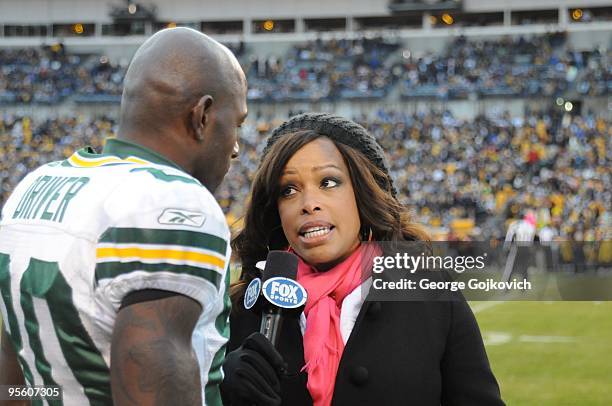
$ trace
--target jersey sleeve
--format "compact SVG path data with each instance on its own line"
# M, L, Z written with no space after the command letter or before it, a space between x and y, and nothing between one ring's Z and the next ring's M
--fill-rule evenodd
M157 169L129 175L134 178L124 183L110 196L105 205L109 225L99 237L95 249L96 261L94 274L96 295L117 311L124 297L131 292L147 289L156 289L179 293L198 301L204 309L219 299L229 266L230 251L229 242L229 231L221 209L211 194L194 179L182 174L172 174L170 169L164 170L163 175Z

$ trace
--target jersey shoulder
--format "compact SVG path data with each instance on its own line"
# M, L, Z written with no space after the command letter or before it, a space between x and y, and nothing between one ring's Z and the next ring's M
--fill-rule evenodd
M95 280L101 292L116 305L130 291L146 289L160 289L180 293L193 298L204 306L219 293L227 272L231 251L229 243L230 234L222 210L211 193L194 178L177 169L161 165L138 165L131 169L105 201L107 224L97 241L96 250Z
M221 209L214 197L199 181L184 172L171 167L160 165L139 165L130 169L125 173L121 182L106 199L105 210L111 223L147 227L155 227L159 226L195 229L205 228L209 231L217 230L217 233L225 234L226 229L225 218Z

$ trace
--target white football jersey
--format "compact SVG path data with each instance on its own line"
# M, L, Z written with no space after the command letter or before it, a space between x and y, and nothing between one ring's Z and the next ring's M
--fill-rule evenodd
M533 242L534 238L536 234L536 227L528 222L524 220L520 220L514 222L509 225L505 240L507 242L514 242L524 244L528 243Z
M3 208L0 226L0 311L29 385L62 385L64 405L112 404L109 369L111 340L115 318L123 298L130 292L145 289L158 289L183 294L199 302L203 309L192 336L192 344L199 362L204 405L221 405L219 386L222 379L221 366L229 333L228 319L230 307L228 292L229 279L230 233L221 209L210 192L195 179L155 152L123 140L109 139L102 155L81 149L66 160L47 164L28 174L17 186Z

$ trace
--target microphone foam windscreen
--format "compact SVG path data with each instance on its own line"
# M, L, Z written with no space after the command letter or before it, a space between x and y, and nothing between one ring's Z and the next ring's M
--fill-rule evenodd
M273 277L283 277L295 280L297 275L298 263L298 257L292 253L284 251L273 251L268 252L265 268L262 277L263 281Z

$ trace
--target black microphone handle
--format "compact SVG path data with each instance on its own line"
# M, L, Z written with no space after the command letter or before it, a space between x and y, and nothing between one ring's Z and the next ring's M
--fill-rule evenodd
M278 347L277 346L283 319L282 315L282 311L280 308L272 307L266 307L262 313L262 317L261 321L260 332L271 342L274 347Z

